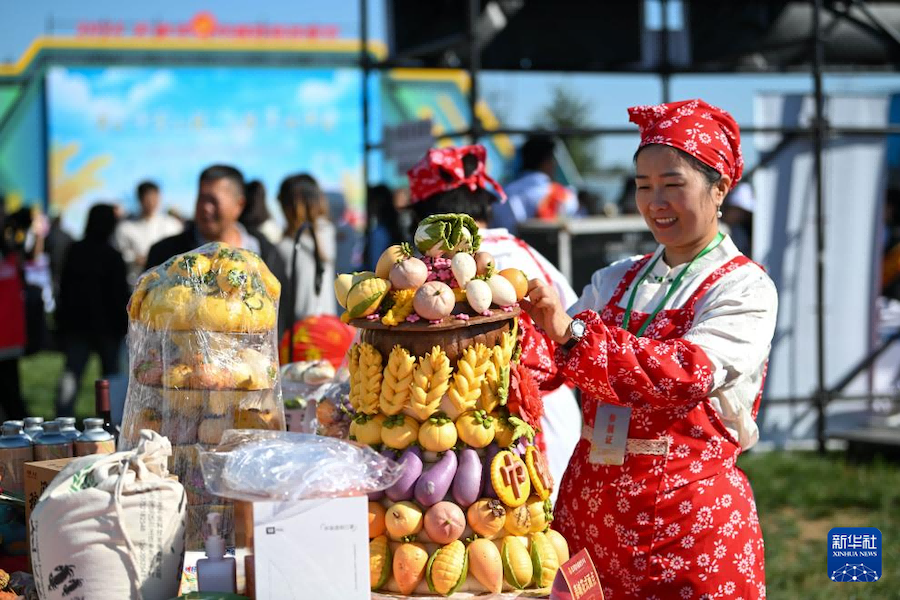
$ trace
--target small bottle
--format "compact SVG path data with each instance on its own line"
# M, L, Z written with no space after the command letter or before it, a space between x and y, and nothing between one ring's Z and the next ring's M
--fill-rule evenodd
M76 421L75 417L57 417L56 421L59 423L59 428L60 434L73 441L77 439L81 434L75 426Z
M2 427L2 437L0 437L0 484L5 494L24 499L24 463L34 460L32 441L24 434L22 421L5 421Z
M103 418L86 418L84 421L84 431L74 442L75 456L85 456L95 454L110 454L115 452L115 441L112 435L103 429Z
M197 560L197 579L199 592L213 592L236 593L236 563L233 557L225 557L225 542L220 533L220 528L221 513L208 513L207 518L209 529L209 534L205 542L206 558Z
M40 461L72 457L74 453L73 443L70 439L60 433L60 426L57 420L43 423L43 432L34 439L34 460Z
M44 417L27 417L24 421L24 434L29 437L32 441L43 432L42 426L44 422Z
M118 442L119 433L118 428L112 424L111 410L110 406L109 381L104 379L95 380L95 407L96 413L103 421L103 429L113 436L114 442Z

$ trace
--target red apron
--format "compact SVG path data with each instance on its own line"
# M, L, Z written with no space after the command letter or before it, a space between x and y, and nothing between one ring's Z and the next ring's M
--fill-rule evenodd
M646 257L629 270L601 315L588 310L580 315L590 330L602 332L581 341L561 363L562 373L582 386L585 429L592 428L598 403L628 404L632 409L626 457L622 466L597 465L589 463L591 441L581 438L560 487L553 526L567 538L573 554L587 548L597 568L606 599L752 600L765 597L763 540L752 491L745 475L734 463L742 450L705 395L712 380L712 367L701 349L680 338L693 326L695 304L718 279L737 268L758 268L742 255L712 273L682 308L661 311L640 339L621 331L624 310L618 306L626 290L651 257ZM634 311L628 329L636 332L650 315ZM760 392L753 408L754 419L759 406ZM644 451L653 445L657 453Z

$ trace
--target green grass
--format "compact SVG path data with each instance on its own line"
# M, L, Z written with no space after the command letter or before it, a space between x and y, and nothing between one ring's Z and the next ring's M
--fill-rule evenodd
M29 416L40 416L48 420L56 417L55 403L58 383L64 364L64 355L56 352L42 352L20 360L20 374L22 391ZM92 356L84 373L76 400L75 412L79 422L85 417L95 416L94 381L99 377L100 371L99 358Z
M839 452L822 456L812 453L791 452L750 453L741 458L739 464L746 472L752 484L762 524L766 550L766 579L769 600L867 600L900 598L900 466L890 463L856 464L847 462ZM854 584L830 582L826 573L826 538L831 527L868 526L880 528L883 540L883 579L874 583Z

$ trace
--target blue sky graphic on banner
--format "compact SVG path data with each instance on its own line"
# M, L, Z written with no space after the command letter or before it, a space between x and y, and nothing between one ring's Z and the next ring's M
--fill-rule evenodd
M311 172L326 190L341 191L356 210L362 207L361 74L350 69L182 68L51 68L47 75L48 132L50 143L50 209L62 213L66 229L80 236L89 206L100 200L121 201L130 213L137 207L133 189L141 179L154 179L162 186L163 206L175 208L188 217L192 214L198 174L205 166L222 161L239 167L248 179L261 179L267 186L270 213L282 219L275 197L280 181L290 173Z

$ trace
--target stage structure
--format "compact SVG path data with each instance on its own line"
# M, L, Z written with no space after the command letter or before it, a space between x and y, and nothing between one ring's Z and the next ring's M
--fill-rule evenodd
M821 452L826 448L826 408L861 370L865 370L875 357L867 356L845 374L826 373L826 218L823 179L823 149L828 138L900 134L900 126L838 127L827 123L822 79L825 72L897 70L900 62L900 2L865 0L811 0L727 3L698 0L605 3L559 0L551 3L537 0L440 0L424 3L413 0L388 0L389 49L385 61L374 61L367 53L359 56L365 78L372 72L399 67L463 69L468 73L469 123L467 128L438 134L436 138L478 140L498 134L525 135L535 132L529 129L489 127L480 119L478 75L482 70L563 71L657 74L661 80L661 102L669 101L671 76L681 74L789 73L808 72L812 81L813 114L807 125L741 126L743 133L765 133L781 135L781 142L744 174L748 181L758 167L770 163L797 137L808 138L812 146L815 216L815 351L816 389L811 398L816 407L816 441ZM593 136L634 135L633 127L601 127L551 132L559 136L574 135ZM368 123L370 98L363 92L364 152L379 150L380 144L371 138ZM368 38L368 0L359 0L362 47ZM661 28L648 28L643 10L652 3L661 15ZM677 30L669 25L670 5L681 6L683 27ZM566 32L564 44L552 32Z

